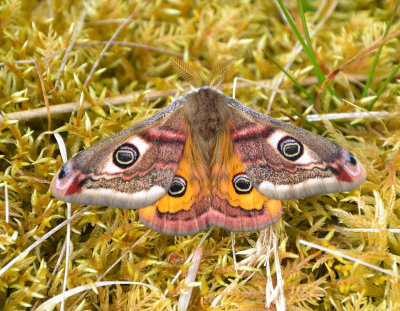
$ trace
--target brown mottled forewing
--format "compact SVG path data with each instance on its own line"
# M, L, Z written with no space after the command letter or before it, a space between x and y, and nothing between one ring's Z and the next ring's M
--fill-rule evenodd
M362 183L365 179L365 170L358 160L348 151L337 144L320 136L308 131L266 116L248 108L231 98L227 97L227 104L231 107L229 121L229 132L236 150L240 157L247 173L258 191L270 198L282 200L301 198L317 194L346 191L353 189ZM278 150L277 138L286 136L293 137L299 141L304 148L304 155L295 161L288 161Z
M71 159L61 168L53 179L51 185L52 194L59 199L72 203L85 204L108 205L123 208L139 208L153 203L166 193L173 178L183 149L188 132L188 128L183 119L179 110L181 103L179 99L159 113L121 132L106 139L87 149L82 151ZM129 168L121 169L113 164L113 153L115 149L132 139L139 142L138 146L145 151L139 155L138 160Z

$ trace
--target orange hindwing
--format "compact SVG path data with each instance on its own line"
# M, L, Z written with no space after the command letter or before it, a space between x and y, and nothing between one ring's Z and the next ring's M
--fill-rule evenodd
M194 234L211 226L216 226L232 231L253 231L260 230L269 226L280 218L281 212L281 202L277 200L272 200L261 194L253 187L240 159L233 146L229 136L226 132L221 139L216 154L213 159L208 180L199 178L205 170L202 164L194 163L193 146L190 139L187 140L183 154L178 164L178 168L168 193L154 204L139 210L141 221L148 226L159 232L171 235L185 235Z

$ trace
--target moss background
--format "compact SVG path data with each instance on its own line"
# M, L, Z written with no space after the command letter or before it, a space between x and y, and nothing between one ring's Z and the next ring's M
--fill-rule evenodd
M0 120L0 267L4 266L35 241L66 218L66 204L53 198L48 189L51 178L62 163L57 143L48 130L58 131L65 140L69 156L143 119L169 103L168 92L182 85L169 62L171 55L181 55L205 72L220 59L233 57L238 60L227 82L239 77L263 83L266 87L249 84L235 91L239 101L263 113L267 111L268 101L282 72L263 53L271 54L282 66L294 61L288 72L315 98L319 87L309 58L304 51L293 53L297 40L274 1L151 1L140 10L115 39L119 44L112 45L102 59L89 84L83 85L105 44L121 24L143 1L104 0L92 1L60 78L58 88L52 92L63 57L88 1L36 1L2 0L0 5L0 109L5 120ZM287 310L400 310L400 286L398 278L300 244L300 238L396 272L400 251L399 234L386 230L400 228L400 212L398 170L400 162L400 125L398 120L400 93L400 82L396 74L384 88L372 110L392 112L392 117L359 119L310 124L300 118L295 124L333 139L355 153L367 169L367 182L351 192L323 195L283 202L283 218L272 228L279 239L279 258L283 280ZM182 276L172 285L172 279L182 267L184 276L190 265L184 263L206 233L185 237L169 237L151 231L102 279L134 281L152 285L159 290L137 285L115 285L89 291L80 301L77 294L66 300L66 309L77 310L176 310L180 294L186 287ZM203 244L203 254L188 310L264 310L267 279L265 267L269 231L235 234L234 249L245 253L237 255L240 276L236 275L232 254L230 233L216 228ZM326 75L382 37L395 8L396 1L302 1L309 29L316 32L312 39L316 61ZM72 223L68 289L93 283L148 230L138 221L138 212L104 207L93 207ZM65 240L66 230L62 229L42 243L0 277L0 310L31 310L62 291L64 264L56 266ZM322 112L364 112L400 60L400 41L395 38L384 45L367 97L362 93L376 53L357 59L330 83L339 98L327 91L322 101ZM313 103L286 77L272 104L273 116L303 114ZM80 109L71 117L71 112L45 117L19 121L6 118L14 113L45 107L39 71L49 106L79 102L81 92L89 109ZM297 0L283 1L302 34L301 16ZM124 95L135 96L121 105L109 105L109 101ZM339 228L378 229L378 232L344 232ZM399 16L397 12L390 33L400 30ZM6 187L11 221L5 222ZM150 99L144 93L150 90L161 91ZM224 93L232 95L231 86L225 86ZM84 206L72 205L73 214ZM168 288L170 293L165 297L161 294ZM20 60L37 60L37 66L33 63Z

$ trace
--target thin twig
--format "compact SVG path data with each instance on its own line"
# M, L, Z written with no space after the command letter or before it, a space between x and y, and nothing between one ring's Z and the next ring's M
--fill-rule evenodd
M236 253L234 245L235 241L234 233L232 231L231 233L231 237L232 253L232 257L233 257L235 272L237 276L238 274L237 264L236 257Z
M33 60L38 74L41 86L42 91L45 104L45 107L48 119L48 130L51 131L51 115L50 108L48 100L46 93L44 82L39 65L37 61L38 60ZM0 120L1 122L1 118Z
M9 204L8 191L8 187L7 182L4 182L5 201L5 219L6 223L9 223Z
M112 44L112 43L122 30L132 19L136 14L148 4L152 0L148 0L142 4L139 8L135 9L117 29L114 33L101 52L100 55L92 67L86 80L83 86L86 88L90 82L93 76L93 75L97 68L101 60Z
M88 26L99 25L118 24L122 23L127 19L123 18L117 18L115 19L110 19L95 21L87 22L84 24ZM153 20L135 19L135 20L131 22L138 22L143 23L147 22L148 23L152 23L155 25L178 25L177 23L169 22L161 21L163 22Z
M62 260L63 259L66 248L66 240L64 240L64 242L55 266L52 272L51 273L54 277L57 272L60 266L61 266ZM49 286L51 281L50 279L47 285L48 286Z
M398 114L385 111L374 111L372 112L359 112L339 113L317 114L311 114L306 117L306 121L315 122L325 120L341 120L361 118L369 118L373 117L387 118ZM11 120L28 120L36 118L42 118L46 116L46 108L37 108L34 109L11 113L7 114L7 118ZM108 105L113 106L117 106L133 102L135 97L139 92L133 94L135 95L127 95L110 98L106 98L102 104L102 106ZM50 106L50 112L52 116L72 112L75 106L75 103L67 103L58 105ZM145 98L151 101L157 99L163 99L176 94L177 90L172 91L153 91L148 93ZM295 115L293 116L287 116L279 120L287 122L297 120L299 117ZM92 106L85 101L83 109L88 109ZM0 116L0 123L4 122L3 116ZM42 182L48 182L46 181L39 180Z
M375 111L373 112L359 112L339 113L317 114L311 114L306 116L306 120L312 122L317 122L325 120L345 120L349 119L351 120L359 118L377 118L375 117L384 118L398 116L397 112L392 113L385 111ZM292 119L296 120L299 118L296 114L295 116L291 116L291 118L287 117L282 118L281 120L286 122Z
M145 44L130 42L117 41L113 41L110 45L117 45L130 47L141 48L171 55L181 57L183 57L183 53L176 52L171 50L160 48ZM96 41L94 42L90 42L79 44L72 46L72 50L73 49L84 47L101 45L105 45L110 41ZM41 61L45 62L52 58L65 52L68 49L62 49L42 58ZM19 60L12 62L15 64L33 64L35 60ZM0 67L4 66L7 64L0 61Z
M335 256L344 258L351 261L365 266L377 271L393 276L393 277L400 278L400 275L397 274L390 270L381 268L381 267L374 265L368 263L364 261L345 254L339 251L332 250L314 243L306 241L302 239L297 240L299 243L304 245L310 247L326 252Z
M42 118L47 116L47 108L43 107L39 108L31 109L5 114L9 120L28 120L38 118ZM115 106L126 104L131 102L135 102L135 98L140 97L145 91L137 91L132 93L132 94L106 98L100 105L104 106L108 105ZM175 90L157 91L153 90L145 92L144 99L151 101L158 99L164 99L170 96L174 96L180 91L176 88ZM70 113L74 110L76 103L67 103L65 104L53 105L49 107L52 116L66 113ZM315 77L311 77L303 81L302 85L306 85L315 83L316 79ZM264 87L271 80L259 80L256 84ZM367 77L364 75L352 75L352 79L357 80L362 80ZM248 83L244 83L238 82L236 86L237 89L243 88L248 86ZM223 89L232 87L232 83L226 83L222 85ZM83 108L84 109L89 109L92 107L89 103L85 102ZM4 122L4 118L0 115L0 123ZM381 116L385 116L383 112ZM365 117L361 115L358 117Z
M387 228L389 229L383 228L385 229L366 228L343 228L337 227L335 228L337 232L349 232L368 233L385 233L383 232L396 233L396 234L400 233L400 229L393 229Z
M90 83L97 68L101 60L112 44L114 40L122 30L132 19L138 12L148 4L151 0L148 0L145 2L132 12L125 21L125 22L120 25L111 37L101 52L100 55L95 62L92 67L83 85L83 88L86 89L89 84ZM80 98L75 104L75 106L72 112L73 115L77 109L78 110L79 105L83 102L84 95L84 91L82 89L81 93ZM72 115L71 117L69 122L73 121L72 120Z
M147 49L147 50L151 50L175 56L181 57L185 54L162 48L155 47L150 45L132 42L114 41L109 44L111 45L115 45L131 47ZM90 42L74 45L73 48L78 48L92 46L102 45L106 45L110 41L97 41L95 42Z
M280 265L279 255L278 252L277 237L272 226L268 229L269 235L269 240L267 244L267 250L266 257L267 259L265 264L266 268L267 279L266 288L266 297L265 308L270 309L273 303L278 311L286 311L286 306L283 285L283 280ZM272 282L272 274L270 263L272 251L274 255L275 270L276 278L276 282Z
M46 108L43 107L6 114L9 120L28 120L36 118L42 118L46 116ZM112 106L116 106L121 105L132 102L135 102L135 98L139 97L144 91L137 91L132 94L128 95L124 95L115 97L107 98L100 104L103 106L109 105ZM51 115L55 115L67 113L71 113L74 109L77 103L67 103L63 104L50 106L50 111ZM161 98L167 98L168 96L172 96L176 94L178 90L171 90L169 91L151 91L144 95L144 99L151 101ZM85 102L83 108L84 109L88 109L92 107L89 103ZM4 118L0 116L0 123L4 122Z
M68 58L70 52L73 48L74 44L81 29L84 23L88 9L90 8L92 0L88 0L84 8L80 17L77 25L73 33L69 44L66 50L59 69L56 79L55 84L53 89L49 91L49 95L50 94L57 89L60 77L63 71Z
M9 213L10 215L9 206L9 202L8 189L8 185L6 180L4 183L5 205L5 219L6 223L9 223ZM12 166L8 166L4 172L3 176L7 176L8 175L10 170L11 170ZM11 164L8 160L3 158L5 160L11 165Z
M51 115L50 108L48 100L46 93L44 81L41 72L39 65L36 59L32 59L34 60L26 60L16 61L13 63L18 64L34 64L37 72L38 74L39 79L44 100L45 106L44 108L38 108L40 109L44 109L45 112L43 116L47 115L48 119L48 129L50 132L51 128ZM4 119L0 114L0 124ZM3 63L0 63L0 66L4 65L8 65L7 64Z

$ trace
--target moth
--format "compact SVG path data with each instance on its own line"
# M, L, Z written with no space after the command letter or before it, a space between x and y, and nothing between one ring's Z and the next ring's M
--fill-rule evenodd
M179 74L196 88L179 98L155 115L80 152L61 167L51 182L50 191L56 198L71 203L113 206L118 208L139 209L140 220L150 228L167 235L188 235L197 233L211 226L217 226L234 232L256 231L268 227L280 218L282 209L280 200L298 199L318 194L347 191L359 186L366 178L365 170L353 154L336 143L310 132L256 112L216 89L231 69L232 61L221 62L213 69L208 80L203 80L200 74L189 65L174 58L172 63Z

